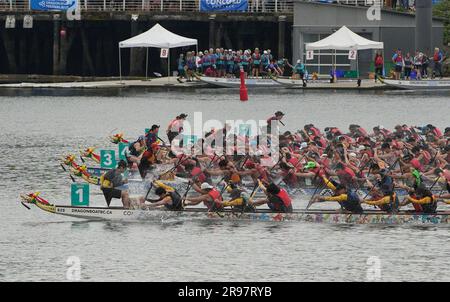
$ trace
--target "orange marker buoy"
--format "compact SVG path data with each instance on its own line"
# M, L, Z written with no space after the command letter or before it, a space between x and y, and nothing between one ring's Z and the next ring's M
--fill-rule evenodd
M241 65L240 72L240 100L243 101L248 101L248 95L247 88L245 84L245 76L244 71L242 66Z

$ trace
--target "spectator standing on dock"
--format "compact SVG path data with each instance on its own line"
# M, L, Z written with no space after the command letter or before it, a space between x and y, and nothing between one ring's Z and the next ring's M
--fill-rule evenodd
M383 75L383 69L384 61L380 51L377 51L375 57L374 61L375 77L375 82L377 82L377 77L382 77Z
M437 73L439 73L439 77L441 78L443 77L442 72L442 63L444 59L443 53L441 52L439 48L435 48L433 56L433 60L434 64L433 69L433 78L437 76Z
M412 58L409 52L408 51L406 55L404 58L404 76L405 80L410 80L411 71L413 66L413 63Z
M252 56L252 75L253 77L257 77L259 76L261 60L261 55L259 49L260 48L255 48L254 52Z
M423 77L427 78L428 76L428 69L429 63L430 61L428 56L427 53L423 53L422 60L422 66L421 73L421 77Z
M186 79L185 68L185 63L184 54L180 54L179 58L177 60L178 72L178 76L177 80L181 83L182 83L182 80L181 80L184 76Z
M423 53L416 51L413 61L414 65L414 71L415 69L417 79L421 79L422 67Z
M401 50L399 49L398 49L392 58L392 61L395 65L395 72L394 72L396 81L397 80L400 80L400 76L404 65L404 62Z

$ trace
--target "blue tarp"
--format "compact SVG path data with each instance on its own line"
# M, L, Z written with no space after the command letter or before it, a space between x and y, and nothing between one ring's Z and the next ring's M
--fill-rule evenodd
M200 10L203 11L246 11L248 8L248 0L200 0Z
M70 8L78 6L77 5L77 0L30 0L30 5L32 10L47 11L66 11Z

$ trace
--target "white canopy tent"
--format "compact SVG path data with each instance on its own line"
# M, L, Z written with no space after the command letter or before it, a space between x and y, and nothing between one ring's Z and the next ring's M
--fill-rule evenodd
M334 50L334 65L336 61L336 50L352 50L359 51L357 50L378 49L384 49L384 43L370 40L363 37L355 33L349 29L345 26L342 26L341 28L329 36L321 40L311 43L306 43L306 50ZM359 77L358 62L358 57L356 57L357 71Z
M184 37L173 33L167 30L158 23L147 31L138 35L123 41L119 42L119 62L120 80L122 77L121 50L123 48L128 48L143 47L147 48L146 67L146 76L147 78L148 66L148 47L163 48L172 48L195 45L198 46L197 39L193 39ZM168 59L168 76L170 76L170 52L169 50Z

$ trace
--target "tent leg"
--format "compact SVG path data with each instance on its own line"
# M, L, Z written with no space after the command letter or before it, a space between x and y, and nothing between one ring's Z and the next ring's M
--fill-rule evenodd
M120 78L120 82L122 82L122 71L121 56L121 49L119 46L119 70Z
M148 46L146 49L146 75L145 73L146 77L146 81L148 78Z
M170 49L169 47L168 54L168 68L167 66L168 70L168 83L170 83Z
M357 51L356 62L356 67L357 75L357 79L359 79L359 55Z

